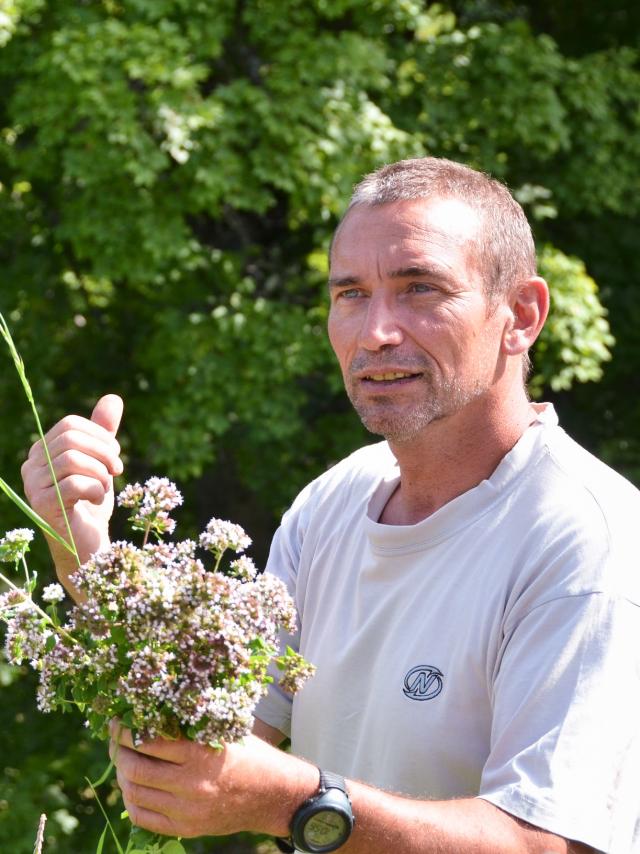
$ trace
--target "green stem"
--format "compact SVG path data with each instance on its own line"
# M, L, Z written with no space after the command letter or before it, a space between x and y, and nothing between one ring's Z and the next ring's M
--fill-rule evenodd
M144 547L147 543L152 524L152 522L149 522L144 532L142 545L143 549Z
M213 572L217 572L218 571L222 560L222 558L226 549L222 549L218 555L216 561Z
M26 396L30 404L52 478L58 501L65 523L72 551L79 566L81 565L68 517L64 505L46 441L31 388L27 378L24 364L16 348L7 324L2 314L0 312L0 332L8 346Z
M24 570L27 587L28 586L30 585L30 578L27 563L24 555L23 554L21 558Z

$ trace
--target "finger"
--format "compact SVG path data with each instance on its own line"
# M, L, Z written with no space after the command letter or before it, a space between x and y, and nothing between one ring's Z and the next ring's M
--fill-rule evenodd
M119 462L120 446L116 439L105 433L105 440L76 429L69 429L47 442L49 456L53 459L59 454L68 450L77 450L89 454L102 462L108 467L112 466L115 462ZM44 466L49 466L41 440L32 446L27 462L31 467Z
M124 405L122 398L114 394L107 394L100 398L95 406L91 415L91 421L99 425L113 435L117 432L122 417Z
M118 785L128 806L133 805L144 808L168 817L179 815L183 810L178 805L178 798L171 792L165 790L136 783L129 779L123 769L119 768L116 775Z
M98 480L81 475L73 475L58 481L58 486L63 503L66 510L72 509L78 501L84 500L96 505L101 505L109 493ZM27 496L34 510L46 519L59 517L61 513L56 488L52 485L43 489L24 488Z
M99 481L105 492L111 488L112 482L111 474L105 465L94 457L73 449L69 449L60 453L52 459L54 473L58 483L65 478L74 475L82 475ZM53 485L53 479L48 464L36 468L31 472L29 487L32 492L45 489Z
M149 756L121 744L112 743L109 751L113 762L118 771L119 778L132 784L166 792L175 792L180 784L180 780L175 764Z
M52 457L67 450L78 450L95 457L108 466L119 461L120 445L116 438L105 432L104 438L93 436L81 430L67 430L54 439L49 446L49 452Z
M60 435L68 431L74 430L83 432L108 444L114 440L114 434L95 422L78 415L72 414L66 416L59 421L45 434L45 439L49 448L53 441ZM36 454L41 453L40 442L36 442L32 447L30 454Z
M129 817L133 825L140 827L155 833L170 837L184 836L170 818L142 807L139 807L134 804L129 804L125 801Z
M116 718L110 725L112 740L123 746L140 754L162 760L175 765L184 764L191 743L183 739L172 740L161 738L157 738L137 744L134 743L131 730L124 728Z
M108 492L98 480L82 475L71 475L59 481L58 485L63 503L66 509L72 508L79 501L84 500L99 506L104 500ZM51 507L57 506L57 497L53 486L42 492L42 504L48 503Z

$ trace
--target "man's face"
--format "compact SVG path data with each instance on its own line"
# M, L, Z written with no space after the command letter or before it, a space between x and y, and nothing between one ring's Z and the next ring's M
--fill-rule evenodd
M482 287L481 274L473 262L473 239L478 236L481 223L476 211L453 198L396 202L378 206L354 208L344 220L336 236L331 257L329 337L340 364L348 394L366 428L395 442L409 441L431 422L452 416L483 396L495 382L506 306L501 304L489 313Z

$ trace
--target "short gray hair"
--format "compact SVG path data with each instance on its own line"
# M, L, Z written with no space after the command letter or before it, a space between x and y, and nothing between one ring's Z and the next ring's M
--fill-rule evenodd
M515 284L536 274L536 254L531 228L523 210L505 185L482 172L445 158L426 157L399 161L382 167L366 176L355 188L342 222L353 207L367 205L376 206L394 202L433 198L451 198L463 201L482 216L481 233L475 243L474 259L483 279L485 293L489 304L508 293Z

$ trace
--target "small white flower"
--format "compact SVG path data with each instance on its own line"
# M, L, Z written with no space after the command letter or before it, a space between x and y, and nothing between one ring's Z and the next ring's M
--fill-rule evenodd
M64 591L61 585L56 583L52 583L44 588L42 594L42 598L45 602L56 603L61 601L64 599L65 595Z
M29 546L34 536L33 530L24 528L19 528L7 532L5 536L0 539L0 561L11 562L20 560L28 550Z
M200 535L199 542L200 546L218 555L229 549L238 552L242 552L250 546L252 542L240 525L214 518L208 522L205 532Z
M230 563L230 568L231 574L243 581L249 582L254 580L257 574L257 569L252 559L244 555Z

